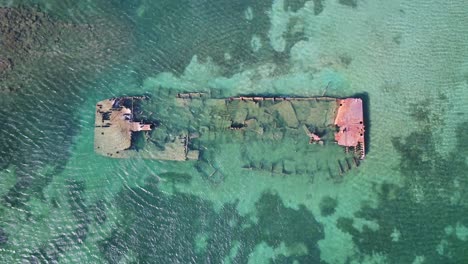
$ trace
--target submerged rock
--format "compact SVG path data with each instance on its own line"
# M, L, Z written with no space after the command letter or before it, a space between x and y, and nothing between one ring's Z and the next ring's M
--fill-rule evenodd
M322 198L320 202L320 211L322 216L329 216L334 214L336 210L336 208L338 204L337 200L331 197L327 196L326 196Z
M0 7L0 92L11 92L10 87L19 87L23 88L47 76L61 74L78 73L93 73L105 69L108 64L123 55L119 53L132 41L131 32L124 23L116 19L89 18L87 24L83 24L60 20L36 8L22 6L20 7Z

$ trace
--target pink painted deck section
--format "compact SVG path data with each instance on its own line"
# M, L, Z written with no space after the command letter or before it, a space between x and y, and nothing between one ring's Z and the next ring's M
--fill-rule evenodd
M335 139L339 145L346 147L351 147L360 148L361 154L361 159L363 159L365 151L364 148L364 131L363 108L363 104L361 99L357 98L349 98L345 99L338 99L339 106L337 114L335 120L335 125L339 126L339 131L335 133Z
M145 124L138 122L131 122L131 131L137 132L140 131L151 131L151 128L149 124Z

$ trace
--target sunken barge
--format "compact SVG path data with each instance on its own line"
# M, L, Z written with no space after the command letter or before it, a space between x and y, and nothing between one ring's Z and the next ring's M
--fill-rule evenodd
M346 156L345 161L338 161L340 174L346 172L351 163L357 166L365 157L365 126L363 102L360 98L308 97L277 97L245 96L216 99L205 93L174 93L169 96L157 96L147 97L137 96L113 98L101 101L96 104L94 149L98 154L114 158L122 158L139 157L152 159L181 161L190 160L212 161L214 154L209 154L211 149L222 149L225 144L245 144L245 148L264 142L267 148L287 141L285 147L296 143L295 152L308 152L312 147L315 154L320 148L333 145L341 147ZM264 168L265 157L256 162L254 153L254 157L245 162L244 168ZM281 171L287 171L285 161L282 161Z

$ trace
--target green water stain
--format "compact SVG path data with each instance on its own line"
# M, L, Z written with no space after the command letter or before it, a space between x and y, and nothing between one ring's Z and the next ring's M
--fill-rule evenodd
M419 122L424 122L429 123L431 120L432 114L433 112L431 108L431 104L432 104L431 100L426 100L419 102L410 104L411 109L410 110L410 116L415 120Z
M310 1L308 0L285 0L284 3L284 8L285 10L289 10L293 12L297 12L297 11L305 6L306 2ZM322 11L323 13L324 6L323 2L325 1L323 0L313 0L314 6L314 15L319 15Z
M467 242L452 238L450 248L456 250L444 256L439 255L435 250L440 241L445 238L444 227L449 223L454 223L459 219L466 219L465 214L467 208L461 211L459 206L455 206L442 202L436 202L440 199L433 199L424 203L415 202L410 190L391 185L383 185L380 190L379 201L379 207L375 208L366 206L354 216L376 222L379 227L377 231L364 224L362 231L353 226L353 218L338 218L337 225L340 229L352 235L354 242L362 253L370 255L374 253L385 254L391 263L412 263L416 256L423 256L432 263L464 263L467 255L456 253L458 248L468 246ZM437 208L437 214L432 213Z
M322 216L329 216L335 213L338 202L337 200L331 197L327 196L326 196L324 197L323 197L319 204L320 210Z
M323 12L324 8L324 3L323 5L324 0L313 0L314 4L314 14L317 15L318 15Z
M339 56L339 59L342 65L347 68L351 63L352 62L352 58L351 56L347 54L344 54Z
M286 42L285 52L283 52L282 56L284 60L283 64L288 62L289 55L292 47L298 42L301 41L305 41L308 39L305 34L301 24L305 22L300 19L300 18L295 17L291 17L289 21L287 26L287 30L283 37L286 41ZM282 61L277 61L280 62ZM280 65L282 64L277 64Z
M279 247L283 241L290 250L304 245L306 249L307 254L296 255L296 254L277 256L273 262L281 260L284 263L291 263L294 261L301 263L316 263L320 261L320 253L317 247L317 242L324 237L323 229L322 225L317 222L311 212L306 209L304 205L300 205L298 209L293 209L286 207L278 195L271 193L264 193L260 198L256 204L258 223L255 228L258 230L260 240L255 244L259 244L262 240L272 247Z
M118 196L116 202L122 213L126 215L125 223L114 230L109 238L102 242L100 248L106 260L110 263L117 263L130 251L134 252L139 262L147 262L168 263L172 262L189 263L197 250L195 243L199 238L198 233L207 231L208 217L214 214L210 206L198 198L183 194L167 195L158 190L155 185L145 185L145 190L139 188L121 192Z
M59 261L61 257L73 248L77 247L83 244L88 237L89 227L91 224L95 223L99 225L104 223L107 219L106 210L106 202L103 200L98 200L93 204L88 206L85 199L86 184L83 180L67 179L65 187L67 191L67 201L74 219L75 226L73 227L71 232L64 232L52 237L49 241L44 242L38 249L32 249L27 261L34 263L41 262L51 263Z
M358 4L358 0L339 0L338 2L343 5L348 6L353 8L357 8Z
M53 165L42 169L38 167L29 169L22 166L16 170L16 175L17 181L13 187L9 189L7 193L3 197L3 204L8 207L17 208L21 208L23 209L27 207L27 203L33 196L43 201L45 201L43 189L49 185L55 175L63 171L66 160L61 161L52 161ZM46 159L39 161L45 163Z
M435 129L441 125L440 118L431 108L431 104L424 102L413 106L415 110L412 116L420 130L411 133L405 138L394 138L392 142L397 152L401 155L399 169L401 173L405 178L406 185L402 187L386 184L375 188L379 198L379 206L375 208L366 204L355 216L378 223L379 229L375 230L365 225L359 231L353 224L353 218L338 218L337 225L340 229L351 234L354 242L362 253L367 254L379 253L387 256L391 263L410 263L418 256L422 256L431 263L466 263L468 256L460 248L468 248L468 242L459 239L453 235L447 236L444 230L447 225L455 226L459 223L466 226L468 222L466 215L468 197L463 190L468 189L468 180L465 175L468 168L465 158L467 153L468 127L468 122L460 123L456 131L457 143L452 151L446 156L439 154L436 149L438 142L433 134ZM443 254L436 251L441 241L449 245Z
M266 47L257 52L253 52L250 46L252 36L256 35L262 39L268 39L267 33L271 23L266 12L271 8L272 0L252 1L231 1L227 0L195 2L186 0L180 1L146 1L141 5L132 5L132 8L142 8L146 9L140 16L136 15L136 10L134 19L139 25L136 31L139 40L138 49L142 51L154 50L157 46L157 51L148 56L143 52L138 57L137 73L143 78L162 71L169 71L179 74L183 72L195 53L200 61L204 61L209 57L222 68L223 73L230 75L246 65L257 63L265 58L271 58L274 53ZM251 20L245 19L245 11L248 7L254 15ZM230 54L230 59L226 60L225 54ZM164 21L155 24L151 21Z
M211 202L196 196L176 192L171 195L166 194L159 190L157 184L148 184L141 188L122 191L114 202L125 216L125 222L115 228L111 235L100 243L100 249L106 260L110 263L116 263L125 259L127 254L136 254L136 259L141 262L157 261L161 263L171 263L175 262L188 263L194 260L198 263L221 263L227 258L233 263L247 263L250 255L260 243L266 243L272 247L277 248L283 245L290 251L287 255L277 256L277 260L281 259L294 260L306 263L320 259L316 242L324 237L322 226L317 222L311 212L301 205L298 209L287 208L277 194L267 192L263 194L256 204L256 223L252 222L250 215L241 216L237 210L237 202L225 204L218 212Z
M93 81L98 75L106 83L105 78L100 75L108 72L108 66L117 64L125 56L122 44L131 42L131 34L126 34L124 19L110 12L106 15L101 14L98 21L90 12L86 12L86 16L94 17L85 23L76 21L75 15L82 12L74 1L63 2L50 8L42 8L50 13L50 26L46 27L38 21L35 25L22 24L24 42L29 50L17 49L24 72L17 72L12 80L22 89L15 94L1 97L2 105L0 116L9 126L2 129L0 139L0 166L3 170L8 167L15 168L16 184L8 190L1 201L6 207L27 208L26 204L32 197L45 201L43 191L50 183L54 176L62 172L68 160L73 137L80 130L79 117L76 111L83 102L83 94L99 85ZM32 6L30 1L12 1L13 6L20 4ZM49 30L36 37L32 33L41 30ZM61 38L56 41L47 38L53 36L57 33ZM43 1L35 1L42 7L49 6ZM66 56L57 56L56 53L68 54ZM118 37L122 33L126 38ZM19 60L15 67L19 68ZM31 17L33 14L24 14Z
M304 7L304 6L307 1L308 0L285 0L284 3L284 7L283 5L284 10L291 10L292 12L296 12L300 9Z

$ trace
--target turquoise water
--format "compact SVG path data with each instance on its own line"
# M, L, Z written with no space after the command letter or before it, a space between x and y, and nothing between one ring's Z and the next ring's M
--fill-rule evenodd
M0 95L2 124L0 131L0 263L362 263L468 263L468 195L468 116L468 10L465 1L363 1L359 0L193 1L52 1L0 1L1 6L37 6L55 21L36 42L47 43L27 54L12 55L2 46L0 58L11 56L17 61L12 71L1 75ZM225 94L275 93L303 96L321 95L328 85L327 95L340 96L367 93L369 97L370 139L369 153L362 165L337 181L325 170L284 176L266 171L242 169L242 151L236 144L225 144L223 150L214 154L215 164L224 177L221 182L213 183L197 171L193 163L164 162L138 159L115 160L93 154L94 103L102 99L120 95L150 93L163 89L179 89L193 91L217 90ZM59 37L58 44L47 44L52 37Z

